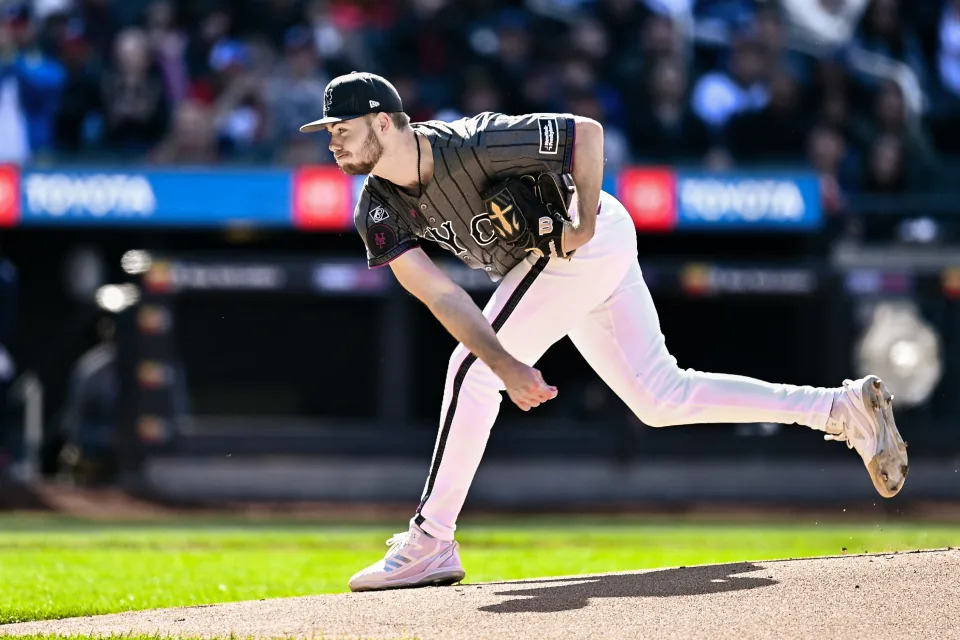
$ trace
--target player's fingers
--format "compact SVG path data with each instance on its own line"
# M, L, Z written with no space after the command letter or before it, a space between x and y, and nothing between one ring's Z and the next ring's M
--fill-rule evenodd
M528 402L521 396L515 396L511 394L511 398L515 405L519 408L524 411L528 411L530 407Z
M557 388L549 385L544 384L536 390L536 397L541 401L539 402L544 402L554 398L557 396Z

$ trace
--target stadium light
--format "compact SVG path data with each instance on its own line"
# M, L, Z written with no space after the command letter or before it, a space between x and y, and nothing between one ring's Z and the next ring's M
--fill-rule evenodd
M124 271L128 274L135 275L144 273L148 271L152 264L152 257L149 252L141 250L131 250L124 253L121 259L121 265Z
M859 377L872 373L881 377L895 396L898 406L914 406L924 403L929 397L942 375L942 359L940 351L940 338L936 330L922 318L915 304L907 301L877 303L867 327L855 352L856 365Z
M139 290L135 285L129 284L121 285L104 285L97 290L95 299L99 307L112 313L118 313L137 303L140 298L140 294Z

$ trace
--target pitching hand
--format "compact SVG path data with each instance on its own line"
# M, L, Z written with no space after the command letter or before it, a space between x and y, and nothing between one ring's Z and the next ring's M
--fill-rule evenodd
M546 384L540 371L535 368L526 365L518 361L513 362L497 371L497 375L503 380L508 396L521 410L526 411L556 397L558 392L556 387Z

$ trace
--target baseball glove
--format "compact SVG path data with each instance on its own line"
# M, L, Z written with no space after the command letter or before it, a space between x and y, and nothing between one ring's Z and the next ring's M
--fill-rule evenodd
M513 176L485 191L482 195L489 220L499 237L512 246L519 246L542 257L569 258L574 253L565 251L563 245L564 226L570 222L564 192L566 186L561 184L556 175L547 172L535 175Z

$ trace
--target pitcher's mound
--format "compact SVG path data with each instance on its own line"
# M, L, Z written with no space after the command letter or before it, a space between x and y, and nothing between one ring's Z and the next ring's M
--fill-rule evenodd
M352 638L487 639L518 638L616 638L669 637L698 638L897 638L954 636L960 627L960 549L739 563L619 573L356 594L342 594L232 603L0 626L0 634L120 634L139 633L169 636Z

